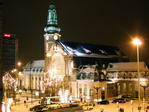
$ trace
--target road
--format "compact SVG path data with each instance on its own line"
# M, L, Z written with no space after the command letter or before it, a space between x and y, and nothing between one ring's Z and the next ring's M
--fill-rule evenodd
M125 103L121 104L111 103L108 105L96 105L93 110L89 111L84 111L87 112L100 112L102 108L103 109L105 110L102 112L118 112L119 107L120 108L123 108L124 110L124 112L138 112L137 108L138 104L136 100L135 100L132 106L130 103L130 102ZM15 106L12 106L12 111L10 112L29 112L29 108L33 106L34 105L38 104L38 102L34 102L33 104L29 103L25 105L23 104L19 104ZM143 102L141 101L142 110L139 112L147 112L145 111L144 110L143 106L144 108L143 103ZM149 106L149 104L144 105L147 106ZM70 112L70 110L68 111Z
M123 103L121 104L111 103L108 105L96 105L93 110L89 111L84 111L87 112L101 112L101 109L105 109L104 110L103 112L118 112L119 109L122 108L124 109L124 112L138 112L137 106L138 108L138 102L137 100L133 100L133 104L132 104L129 102ZM25 105L24 103L24 99L26 99L26 97L20 97L21 99L19 100L22 100L15 105L11 106L11 112L30 112L29 109L29 108L34 106L35 105L39 104L39 101L37 99L33 99L34 101L33 103L29 102L31 101L30 97L27 103ZM144 106L143 103L143 101L140 102L142 108L140 112L146 112L144 108L144 107L149 106L149 103L147 102L146 101ZM68 111L70 112L70 110Z

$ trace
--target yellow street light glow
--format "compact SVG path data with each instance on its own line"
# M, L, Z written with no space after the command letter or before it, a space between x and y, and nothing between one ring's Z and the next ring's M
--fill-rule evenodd
M143 43L139 40L141 39L136 38L134 39L133 40L133 44L135 44L137 49L136 48L137 52L137 66L138 80L138 111L140 112L141 111L140 106L140 93L141 95L140 90L140 72L139 59L139 45L141 45Z
M18 70L16 69L12 70L15 72Z
M19 62L17 64L18 66L22 66L20 65L23 63Z
M136 45L141 45L143 43L139 40L141 39L136 38L134 40L133 38L133 43Z

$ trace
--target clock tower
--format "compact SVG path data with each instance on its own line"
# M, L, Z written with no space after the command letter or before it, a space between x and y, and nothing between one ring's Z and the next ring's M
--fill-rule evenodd
M60 36L59 32L60 34L60 29L58 25L57 13L56 10L53 0L50 0L50 3L48 13L47 21L47 25L44 29L44 30L46 34L44 36L45 54L45 72L48 72L49 66L51 65L49 65L51 61L51 53L52 55L51 51L52 53L51 49L53 49L53 51L56 50L57 42L59 39L60 41Z

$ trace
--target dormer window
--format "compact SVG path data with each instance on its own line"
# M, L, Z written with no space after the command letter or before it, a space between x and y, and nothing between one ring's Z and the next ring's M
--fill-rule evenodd
M113 65L111 64L108 66L111 68L113 68Z
M82 47L85 52L87 53L91 53L91 51L83 47Z
M104 50L99 49L99 50L102 54L106 54L108 53Z

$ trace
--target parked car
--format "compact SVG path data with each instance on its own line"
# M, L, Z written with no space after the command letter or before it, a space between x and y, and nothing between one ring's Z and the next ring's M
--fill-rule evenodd
M69 105L72 107L82 106L84 104L82 102L78 101L74 101Z
M126 99L126 101L128 101L133 100L133 96L131 95L122 95L122 98Z
M133 100L133 96L128 94L126 95L118 95L117 98L122 98L126 100L127 101Z
M38 112L43 112L49 110L49 109L46 105L46 107L41 108L35 111Z
M116 102L121 103L125 103L126 101L126 99L122 98L117 98L113 100L112 99L112 103L118 103Z
M71 102L70 107L78 107L80 105L78 104L74 104L72 103Z
M109 101L107 100L103 100L99 102L97 103L99 104L109 104Z
M31 106L30 111L36 111L40 110L45 107L47 106L44 105L36 105L32 107Z
M54 104L49 104L47 107L51 109L57 109L63 107L61 104L57 103L52 103Z
M92 110L94 106L94 104L92 103L85 103L82 107L83 110Z

